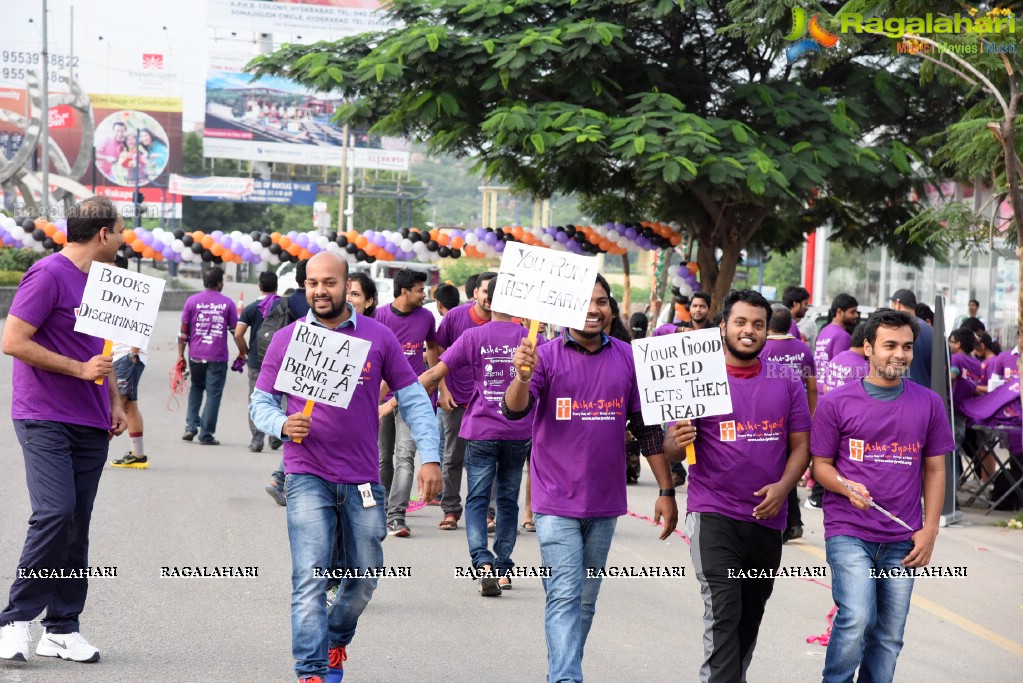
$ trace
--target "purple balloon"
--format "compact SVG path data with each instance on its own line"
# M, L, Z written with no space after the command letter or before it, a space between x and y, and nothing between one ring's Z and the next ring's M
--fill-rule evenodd
M209 234L211 234L215 241L219 242L223 236L223 232L219 230L216 230Z
M564 244L569 241L569 237L565 232L561 231L556 231L555 236L555 240L559 243Z
M494 246L495 251L498 253L502 253L504 250L506 245L504 241L498 241Z
M392 255L396 253L398 249L397 245L390 241L386 241L386 242L383 246L386 252Z
M630 227L625 230L624 233L627 238L631 240L635 240L638 234L635 229Z
M231 249L233 244L232 240L228 235L224 235L221 240L221 245L226 249Z
M496 233L491 232L489 233L485 233L484 240L486 243L492 246L497 244L498 240Z

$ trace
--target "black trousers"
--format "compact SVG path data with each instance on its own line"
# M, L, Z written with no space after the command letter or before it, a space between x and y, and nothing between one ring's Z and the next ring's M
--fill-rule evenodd
M19 562L19 569L36 570L84 569L88 567L88 545L91 516L101 474L107 457L109 440L107 432L98 428L48 421L14 420L14 428L24 454L27 482L32 511L25 542ZM0 626L15 621L32 621L46 610L42 625L54 634L79 631L79 616L84 607L88 588L88 578L38 578L22 577L15 570L15 579L10 590L9 603L0 615Z
M776 570L780 565L782 550L782 532L751 522L735 520L720 514L695 512L686 516L686 530L691 542L691 555L704 603L704 661L700 669L699 680L704 683L745 683L766 603L772 593L774 580L769 578L742 578L758 570Z

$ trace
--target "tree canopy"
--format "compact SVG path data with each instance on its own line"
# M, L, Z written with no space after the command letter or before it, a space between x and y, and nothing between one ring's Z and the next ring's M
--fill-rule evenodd
M838 239L857 248L886 243L898 259L915 262L926 252L894 231L921 209L909 197L914 186L921 191L927 153L916 141L939 131L959 102L942 87L920 90L914 63L895 57L888 37L849 41L792 65L785 63L785 38L792 30L791 3L780 0L640 0L392 0L388 12L399 28L311 45L288 45L249 64L256 75L281 75L325 91L339 92L350 101L339 116L355 125L424 142L433 152L474 156L487 176L542 198L558 192L577 194L587 213L598 220L676 220L697 238L701 283L719 303L730 286L742 249L750 244L785 251L801 243L804 234L829 220ZM813 4L828 17L839 9L837 3Z

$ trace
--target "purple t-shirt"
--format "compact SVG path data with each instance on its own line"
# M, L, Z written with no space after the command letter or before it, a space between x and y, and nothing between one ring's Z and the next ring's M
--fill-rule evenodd
M869 363L866 358L849 349L838 354L827 363L818 386L819 393L823 394L845 384L862 378L869 374Z
M535 399L532 425L533 439L530 469L532 492L532 509L537 513L576 518L621 516L627 512L626 483L624 472L627 415L641 411L631 346L613 337L596 355L587 355L568 347L563 336L538 347L538 362L529 388Z
M448 368L465 367L469 369L473 383L473 389L461 425L459 436L467 440L522 440L531 438L531 425L529 419L509 421L501 414L500 403L509 384L514 381L515 371L511 358L523 338L528 336L528 330L516 323L503 321L493 321L489 324L468 329L442 354L441 359Z
M8 313L37 328L32 340L48 350L84 363L103 351L104 339L74 332L76 309L80 306L88 276L66 257L58 253L45 257L30 267L19 285ZM12 390L12 418L61 422L109 430L111 423L109 386L33 367L16 358L13 362Z
M189 332L188 355L190 359L216 362L221 361L225 362L229 359L228 339L232 337L238 321L236 304L218 291L206 290L188 298L182 313L182 322L188 325Z
M790 328L789 332L794 338L798 340L802 340L802 336L798 328L797 321L793 319Z
M312 474L330 482L357 484L379 482L378 419L379 391L381 378L397 391L416 382L418 378L412 371L394 334L385 326L370 318L356 314L356 326L347 325L335 331L360 339L368 340L372 344L357 387L347 409L321 404L315 405L309 434L298 444L287 440L284 444L284 466L287 473ZM295 325L292 323L274 335L265 355L256 388L280 396L274 385ZM288 394L286 411L289 415L303 410L306 399Z
M924 457L941 457L955 448L952 432L942 402L934 392L915 383L904 380L902 394L894 401L884 401L870 397L859 380L835 389L820 399L814 416L811 434L811 452L814 456L832 458L839 474L866 487L875 502L918 531L923 525L921 498L923 462ZM869 542L890 543L908 540L913 534L875 509L861 510L852 505L846 496L826 491L823 500L825 538L842 535L855 537Z
M840 325L831 322L820 331L815 343L814 360L816 366L818 383L822 383L825 364L840 353L851 348L851 335Z
M1009 380L1018 377L1019 373L1017 363L1019 356L1015 353L1013 348L1002 352L988 362L988 366L986 369L986 380L996 375L1000 377L1004 380Z
M489 321L478 323L470 316L470 311L476 303L471 301L450 310L444 317L436 335L439 346L445 349L450 348L454 343L466 330L481 326ZM466 405L471 395L473 387L472 377L467 367L452 367L445 378L445 384L454 401L459 405Z
M953 400L957 410L961 403L975 395L975 387L983 382L983 373L979 361L971 355L960 353L950 355L950 365L957 370L957 377L953 386Z
M808 345L797 338L769 338L766 341L759 358L775 363L789 367L797 373L800 377L805 378L815 377L815 367Z
M772 519L754 519L752 510L765 499L753 495L757 490L781 480L788 458L788 434L810 431L810 417L806 393L801 382L793 381L791 369L761 360L761 370L754 378L742 379L729 375L728 379L733 408L730 414L697 419L696 463L689 466L688 511L717 513L736 520L752 522L780 531L786 528L787 502L783 503L777 514Z
M437 341L434 316L428 311L422 308L417 308L406 314L397 311L389 305L377 310L374 317L378 322L387 326L394 333L402 347L411 368L417 376L425 370L424 355L426 341L433 343Z
M652 336L656 337L677 333L679 325L672 323L667 323L656 328Z

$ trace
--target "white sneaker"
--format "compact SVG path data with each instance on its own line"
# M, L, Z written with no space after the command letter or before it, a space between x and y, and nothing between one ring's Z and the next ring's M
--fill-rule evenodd
M26 656L30 649L30 633L28 621L16 621L0 627L0 659L5 660L25 662Z
M40 656L57 657L78 662L97 662L100 658L100 654L97 648L93 646L78 631L66 634L50 634L47 629L40 640L35 653Z

